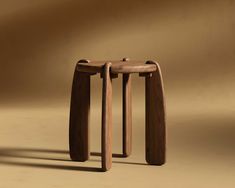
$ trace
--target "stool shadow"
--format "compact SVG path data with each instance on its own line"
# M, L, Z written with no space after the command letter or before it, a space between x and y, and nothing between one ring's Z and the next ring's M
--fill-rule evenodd
M0 164L4 165L17 166L29 167L42 168L49 169L68 170L84 171L91 172L101 172L102 170L101 168L95 167L90 167L65 165L48 164L44 164L29 162L21 162L12 160L6 160L10 157L11 158L19 158L30 159L47 160L60 161L69 162L72 160L66 159L54 158L46 157L34 156L30 155L31 152L38 153L49 153L64 154L68 155L68 151L60 150L43 149L29 148L0 148Z
M122 154L113 153L112 156L112 157L117 158L127 158ZM90 155L93 156L100 156L101 158L101 153L97 152L91 152Z
M13 158L31 159L42 160L58 161L69 162L75 162L68 159L57 158L37 156L30 155L30 153L47 153L62 154L69 155L69 152L65 150L42 149L40 148L0 148L0 164L4 165L15 166L31 167L40 168L52 169L65 170L88 171L86 172L102 172L102 168L96 167L90 167L65 165L49 164L44 164L29 162L23 162L11 160ZM118 161L113 161L113 163L127 164L140 165L145 165L147 164L141 163L124 162ZM91 156L101 156L101 153L97 152L91 152ZM125 157L121 154L113 154L113 157L119 158L123 158ZM88 161L99 162L100 162L100 160L91 159ZM12 158L9 161L8 158Z
M148 165L145 163L130 162L120 161L111 161L114 163L124 164L137 165ZM126 157L122 154L113 153L112 156L114 158L128 158ZM97 152L91 152L90 155L93 156L100 156L101 158L101 153ZM101 160L99 160L91 159L88 161L92 161L97 162Z

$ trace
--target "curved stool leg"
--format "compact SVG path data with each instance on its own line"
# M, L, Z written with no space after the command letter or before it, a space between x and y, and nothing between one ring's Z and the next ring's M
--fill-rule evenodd
M162 80L161 71L159 65L155 62L157 69L156 72L151 73L151 75L146 77L146 159L147 163L151 164L152 165L161 165L165 163L165 140L166 140L165 136L166 132L165 127L165 113L163 84ZM146 62L149 63L154 63L154 62Z
M131 90L131 75L129 74L123 74L123 153L124 157L126 157L130 156L132 148L132 113Z
M88 160L89 156L89 137L88 133L89 127L89 122L90 100L90 75L87 73L79 72L75 69L72 88L71 101L70 111L69 134L69 140L70 156L72 160L77 161L84 161Z
M102 171L106 171L110 169L112 165L112 82L110 74L110 71L111 63L106 63L104 67L104 69L102 73L103 81L102 108L102 136L101 140L102 150Z

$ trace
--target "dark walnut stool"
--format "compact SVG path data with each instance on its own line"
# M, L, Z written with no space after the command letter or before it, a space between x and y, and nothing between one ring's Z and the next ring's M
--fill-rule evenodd
M129 61L126 57L121 61L95 61L81 60L77 63L74 74L72 89L70 116L69 134L70 156L73 161L85 161L89 159L89 121L90 99L90 76L100 73L103 80L102 99L102 140L101 144L102 170L106 171L110 169L112 164L112 79L117 78L118 74L122 74L123 84L123 156L126 157L131 154L132 136L132 118L131 95L131 73L139 73L140 76L145 76L146 109L146 123L145 127L146 131L145 139L146 145L146 160L148 164L155 165L161 165L165 163L165 118L164 95L162 79L160 67L156 62L152 61L142 62L144 61Z

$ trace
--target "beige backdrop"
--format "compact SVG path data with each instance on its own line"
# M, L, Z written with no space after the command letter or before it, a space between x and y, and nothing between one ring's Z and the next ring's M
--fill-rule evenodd
M90 187L118 187L122 186L151 187L234 187L235 165L235 127L234 123L235 103L234 97L235 41L235 0L200 0L196 1L188 0L132 0L118 1L96 0L37 0L33 1L27 0L0 0L0 175L0 187L73 187L77 186ZM131 158L125 159L114 159L113 168L108 173L97 173L86 167L99 167L99 157L92 157L88 163L75 163L69 161L68 150L68 124L69 102L73 71L76 61L82 58L102 60L107 59L121 59L125 57L141 60L153 59L159 62L162 69L166 93L168 137L168 148L167 165L160 167L144 166L144 80L136 75L133 81L133 154ZM100 134L101 79L95 75L92 79L91 145L92 151L99 151L100 145ZM114 93L114 152L121 152L121 78L113 81Z

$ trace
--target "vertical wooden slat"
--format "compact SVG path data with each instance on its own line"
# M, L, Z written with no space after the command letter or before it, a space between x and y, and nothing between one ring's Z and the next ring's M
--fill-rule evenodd
M146 160L149 164L156 165L161 165L165 163L165 151L166 147L165 144L166 140L165 133L166 135L165 124L165 111L164 98L162 78L160 68L156 63L157 68L156 72L151 73L150 76L146 76Z
M102 74L103 80L103 85L102 104L102 170L105 171L109 170L111 168L112 164L112 82L110 74L110 71L111 63L106 63L103 70Z
M131 75L129 74L123 74L123 113L123 154L126 158L127 157L131 154L132 148L132 106L131 97L132 99L131 90Z
M79 72L75 69L72 88L70 112L69 133L69 138L70 156L72 160L77 161L85 161L89 159L89 122L90 100L90 75L86 73Z

